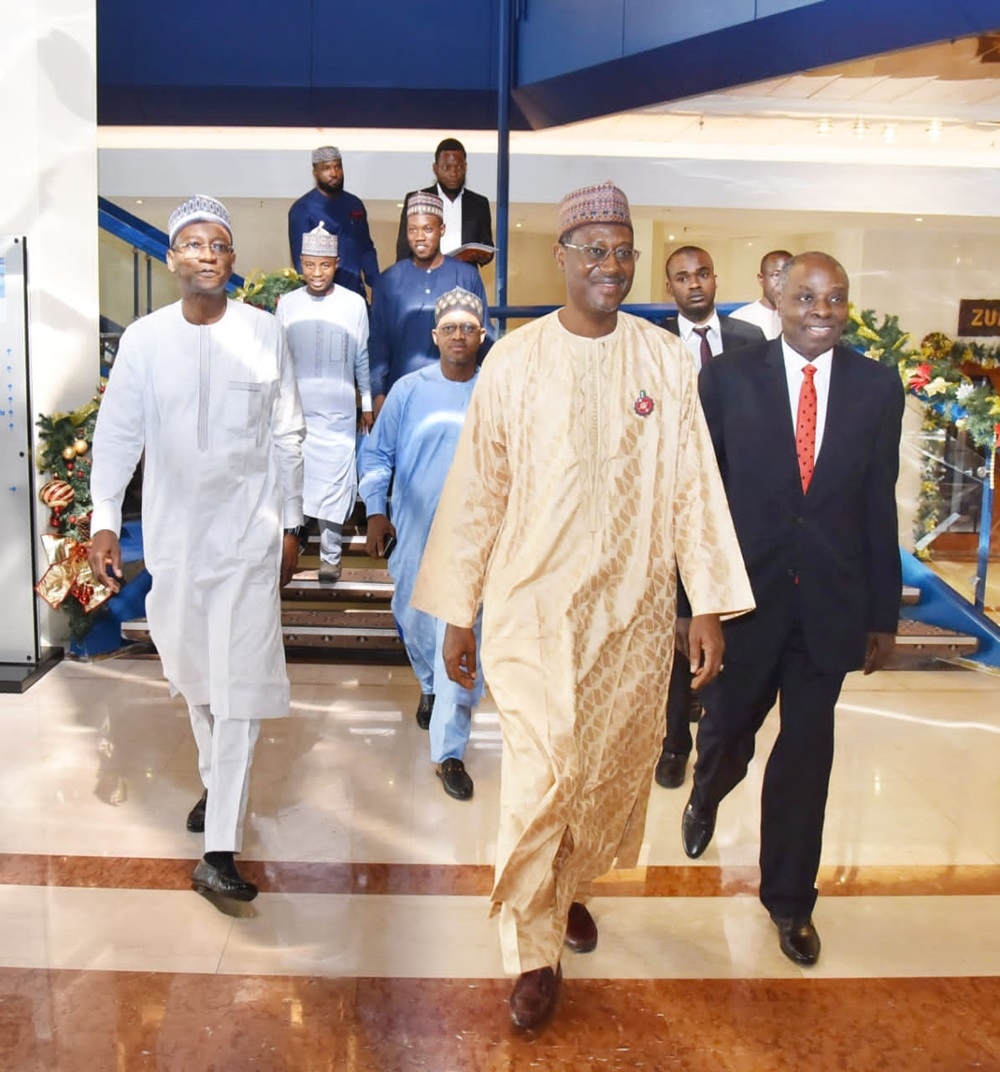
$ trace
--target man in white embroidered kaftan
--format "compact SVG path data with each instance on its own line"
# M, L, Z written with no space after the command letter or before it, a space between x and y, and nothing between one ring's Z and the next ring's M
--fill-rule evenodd
M470 688L478 658L471 626L482 603L482 666L499 711L503 742L501 805L494 891L505 969L518 977L510 997L511 1018L519 1028L538 1027L551 1012L559 990L561 946L583 953L597 946L597 925L577 896L579 888L614 865L633 866L637 861L673 654L677 571L683 576L694 614L689 649L695 688L716 676L722 661L721 615L744 613L754 605L698 397L695 371L680 341L651 324L618 311L633 281L636 254L626 195L609 183L574 192L562 201L555 258L566 279L567 306L502 339L484 363L435 519L412 599L413 605L448 622L443 656L450 675Z

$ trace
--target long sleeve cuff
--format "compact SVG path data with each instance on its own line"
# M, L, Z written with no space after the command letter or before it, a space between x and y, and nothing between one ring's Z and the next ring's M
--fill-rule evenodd
M282 519L282 527L286 529L291 528L296 528L304 523L303 502L301 495L285 499L283 506Z
M367 392L362 392L361 397L361 407L363 412L371 412L373 408L373 401L371 391Z
M91 520L91 533L93 534L99 531L107 530L119 535L121 527L121 504L111 500L103 500L94 504Z

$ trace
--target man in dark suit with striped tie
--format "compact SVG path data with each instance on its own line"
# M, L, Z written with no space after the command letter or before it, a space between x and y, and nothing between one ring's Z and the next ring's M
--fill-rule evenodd
M681 338L699 369L705 366L714 356L766 340L759 327L718 314L715 304L717 280L711 256L701 247L683 246L672 252L666 262L667 291L678 306L678 315L665 318L660 325ZM690 721L697 721L700 706L691 689L691 670L683 649L686 634L681 629L677 635L681 647L675 660L670 679L666 713L666 731L655 771L655 781L664 788L678 788L683 784L688 761L693 745Z
M753 756L756 732L777 700L780 705L780 730L764 771L761 811L760 898L777 928L782 952L799 965L815 964L821 944L813 920L827 790L834 752L834 711L846 672L862 668L867 674L883 666L894 648L901 586L895 495L904 394L898 373L838 343L848 319L848 278L841 264L824 253L810 252L793 257L784 267L778 307L783 327L780 338L714 360L700 373L700 394L756 603L755 612L724 624L725 669L703 692L704 713L699 727L693 789L681 823L686 855L699 858L712 839L719 803L743 778Z

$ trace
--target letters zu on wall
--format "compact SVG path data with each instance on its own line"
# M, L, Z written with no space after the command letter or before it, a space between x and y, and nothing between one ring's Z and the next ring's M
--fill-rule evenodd
M957 335L962 336L1000 336L1000 299L962 299L960 303Z

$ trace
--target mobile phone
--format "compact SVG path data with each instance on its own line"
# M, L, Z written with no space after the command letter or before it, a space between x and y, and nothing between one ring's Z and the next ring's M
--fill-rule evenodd
M391 533L387 535L383 545L382 557L388 560L397 543L397 537Z

